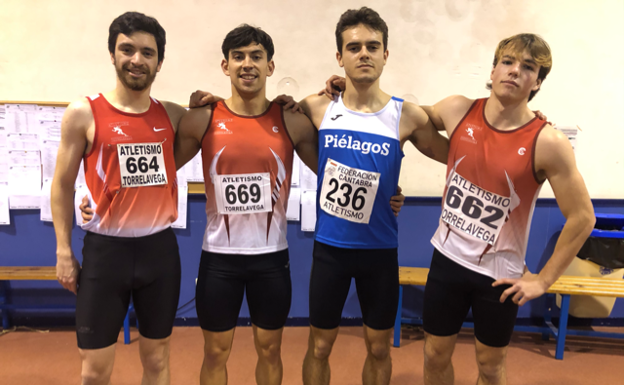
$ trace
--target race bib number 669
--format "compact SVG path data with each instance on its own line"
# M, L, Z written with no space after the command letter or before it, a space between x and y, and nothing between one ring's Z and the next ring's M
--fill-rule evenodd
M121 186L125 188L130 187L139 187L146 186L163 185L167 184L167 176L163 152L162 143L136 143L132 144L118 144L117 147L121 179Z
M320 198L320 208L329 214L352 222L369 224L371 214L379 185L380 173L363 170L350 167L328 158L325 168Z

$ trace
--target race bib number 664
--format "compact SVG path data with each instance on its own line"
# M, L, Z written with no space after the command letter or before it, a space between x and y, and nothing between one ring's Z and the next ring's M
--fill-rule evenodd
M130 187L136 187L162 185L167 184L167 176L163 152L162 143L135 143L133 144L118 144L117 148L121 180L121 186L125 188Z

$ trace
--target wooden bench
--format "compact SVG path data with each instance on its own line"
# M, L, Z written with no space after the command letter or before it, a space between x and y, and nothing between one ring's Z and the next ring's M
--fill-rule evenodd
M566 335L572 335L614 338L624 338L624 334L594 331L576 330L568 330L567 326L569 314L570 295L586 295L624 298L624 280L618 279L608 279L567 276L562 276L550 287L547 293L562 295L560 316L558 328L553 325L549 306L544 317L546 326L515 326L514 331L541 332L543 339L547 340L551 334L557 339L555 358L561 360L564 352ZM400 329L402 323L422 324L422 319L402 318L403 285L423 286L426 284L429 268L399 267L399 280L400 286L398 310L395 322L394 335L394 347L400 347ZM472 327L472 323L464 323L464 327Z
M10 291L10 281L15 280L40 280L57 281L56 271L56 267L52 266L45 267L0 267L0 282L2 285L2 289L0 292L0 309L2 312L2 327L7 330L10 326L9 310L16 309L46 309L75 309L75 306L39 305L17 305L11 304L9 295ZM124 322L124 344L130 344L129 329L129 309Z

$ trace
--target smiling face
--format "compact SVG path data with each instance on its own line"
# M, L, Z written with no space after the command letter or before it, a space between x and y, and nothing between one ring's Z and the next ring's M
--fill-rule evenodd
M359 24L342 32L343 44L342 49L342 53L338 52L337 57L340 66L345 68L346 76L350 78L353 83L374 83L381 75L384 67L386 63L389 52L384 50L383 39L383 33L372 29L362 24Z
M228 60L222 60L222 69L225 74L230 77L233 86L239 94L256 94L262 91L266 85L266 78L272 75L275 68L273 60L268 60L268 55L262 44L253 43L244 47L235 48L230 50L228 56Z
M498 99L513 102L520 101L524 99L528 100L531 92L539 90L542 81L538 79L540 67L527 49L521 53L515 53L510 49L501 53L501 56L496 65L492 70L490 78L492 82L492 92Z
M123 85L132 90L137 91L142 91L150 87L154 80L162 65L162 62L158 62L158 54L156 41L153 35L145 32L136 32L128 36L120 33L117 38L114 54L111 54L111 60L114 65L119 79Z

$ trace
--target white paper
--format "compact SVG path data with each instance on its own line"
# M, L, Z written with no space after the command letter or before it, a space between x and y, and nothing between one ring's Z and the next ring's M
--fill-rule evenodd
M86 179L84 167L84 161L81 161L80 166L80 168L75 183L75 187L76 189L80 187L86 187Z
M316 217L316 190L304 190L301 195L301 230L304 231L311 232L315 231Z
M8 182L9 160L9 155L8 150L4 147L0 147L0 182Z
M0 127L0 148L4 148L8 146L7 139L7 133L4 127Z
M60 122L64 113L66 109L65 107L43 106L37 106L37 117L39 121L56 121Z
M294 154L291 181L291 186L298 187L300 186L300 173L301 163L302 163L299 157L296 152Z
M55 140L60 141L61 135L61 125L60 121L39 121L39 128L38 132L41 140Z
M9 204L9 199L8 182L0 182L0 225L10 225Z
M300 184L301 189L305 191L308 190L317 190L317 177L315 173L311 169L301 162L300 179L301 186Z
M43 178L43 185L41 190L40 201L40 206L41 210L40 213L40 217L41 221L52 222L51 203L51 192L52 178Z
M54 175L58 150L60 143L59 141L51 140L43 140L41 148L41 161L43 169L43 179L48 178L52 179Z
M187 163L185 167L186 167L185 172L188 182L204 182L203 172L201 150L192 160Z
M294 221L300 221L300 206L301 192L300 188L296 187L291 187L288 200L288 205L286 214L287 220Z
M179 169L177 178L178 192L178 217L176 221L172 224L172 228L177 228L186 229L187 219L188 190L188 185L186 177Z
M30 151L12 150L8 150L8 160L9 166L30 165L41 165L40 155L40 151Z
M37 110L37 105L21 104L5 104L6 111L5 120L5 126L8 132L13 133L34 133L38 130L37 123L38 125Z
M18 150L37 151L39 148L38 138L37 134L27 133L9 133L7 136L7 146L9 150Z
M13 165L9 166L9 197L10 209L40 209L41 175L41 164L38 165L23 165L17 166Z

